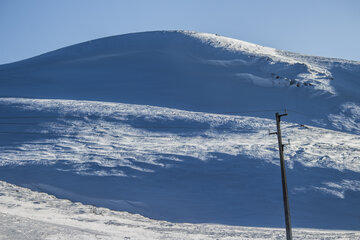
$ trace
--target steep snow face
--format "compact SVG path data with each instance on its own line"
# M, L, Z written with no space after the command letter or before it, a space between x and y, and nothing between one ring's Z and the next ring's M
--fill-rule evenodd
M244 114L253 115L255 111L292 109L304 115L290 115L289 120L348 131L349 127L343 126L330 115L342 115L343 106L350 104L359 106L360 98L358 93L360 70L360 62L305 56L278 50L212 34L183 31L159 31L115 36L87 42L54 51L43 55L19 62L0 66L0 95L9 97L18 96L23 97L97 100L171 107L182 109L217 113L222 112L252 112ZM355 120L356 124L352 131L358 132L358 121L352 116L346 116ZM268 115L259 112L256 116L268 117Z

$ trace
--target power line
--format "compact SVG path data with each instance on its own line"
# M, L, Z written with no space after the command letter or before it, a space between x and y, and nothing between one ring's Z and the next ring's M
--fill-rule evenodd
M182 129L201 130L235 130L240 129L236 126L232 127L222 127L214 126L200 127L180 126L161 126L141 125L133 125L125 122L119 122L117 123L121 123L125 126L128 126L139 129ZM38 126L42 123L40 122L36 123L24 122L0 122L0 125L23 125ZM242 130L255 130L252 128L240 128Z
M179 126L157 126L135 125L129 125L125 124L122 126L126 127L130 127L134 129L177 129L201 131L220 131L218 130L227 131L256 131L257 129L256 128L236 127L238 126L230 127L219 127L215 126L201 127ZM15 131L0 131L0 134L12 134L39 135L54 135L65 136L60 133L48 132L37 132ZM23 124L30 125L34 125L38 126L38 124L29 123L25 123ZM17 125L18 123L12 123L12 125ZM22 125L22 123L19 123L19 125ZM175 133L173 132L168 132L171 133ZM81 128L80 131L81 133ZM76 135L71 135L74 136Z
M178 126L160 126L138 125L133 125L129 124L129 126L138 129L175 129L202 130L225 130L223 131L229 130L233 131L246 130L255 131L255 128L240 128L235 126L233 127L218 127L214 126L202 127ZM0 117L0 119L57 119L66 117L71 118L83 118L78 116L55 116L49 115L51 116L16 116ZM241 114L246 113L267 112L271 112L278 111L275 109L266 109L264 110L259 110L243 111L231 112L211 113L208 114ZM36 123L30 122L0 122L0 125L19 125L40 126L41 122ZM54 133L21 132L1 131L0 130L0 134L36 134L43 135L50 134L54 135ZM103 118L103 116L99 116L99 118ZM110 115L105 117L111 117ZM289 110L295 112L297 111ZM126 125L126 123L123 124Z
M309 115L308 114L297 111L291 109L287 109L287 111L292 112L303 116L310 117L314 117Z
M4 116L6 117L0 117L0 119L54 119L61 118L61 116L6 116L8 117Z
M23 132L7 131L0 131L0 134L13 134L28 135L58 135L54 133L49 133L33 132Z
M59 116L52 115L48 116L6 116L0 117L0 119L54 119L68 117L79 118L83 118L80 116L73 116L69 115ZM211 114L237 114L248 113L252 113L271 112L282 111L285 109L265 109L263 110L251 110L243 111L215 112L200 112L198 113ZM176 110L179 111L185 111L187 110ZM112 117L110 116L105 116L106 117ZM104 116L102 116L99 116L100 118ZM187 111L189 112L191 112L192 111Z
M201 127L181 126L159 126L139 125L132 125L128 123L123 123L123 126L128 127L130 127L138 129L181 129L200 130L233 130L231 131L238 130L257 130L254 128L247 128L234 126L232 127L210 126L205 127ZM38 126L42 123L41 122L37 123L19 122L20 123L14 122L5 122L1 123L0 121L0 125L21 125Z
M182 129L201 130L256 130L253 128L244 128L232 127L234 128L228 127L211 127L213 126L205 127L196 127L178 126L139 126L129 125L131 126L138 129Z
M257 129L249 128L215 128L201 128L183 127L182 126L176 127L154 127L144 126L142 127L136 126L135 129L181 129L200 130L229 130L236 131L243 130L247 131L251 130L255 130ZM12 131L0 131L0 134L37 134L46 135L46 134L51 135L55 135L58 133L51 133L33 132L26 132L16 131L18 132ZM81 129L80 130L81 132Z
M246 111L242 111L226 112L220 112L216 114L236 114L249 113L253 113L268 112L272 112L281 111L284 109L269 109L267 110L258 110Z
M24 122L26 123L20 122L10 122L12 123L6 122L0 122L0 125L39 125L39 123L28 123Z

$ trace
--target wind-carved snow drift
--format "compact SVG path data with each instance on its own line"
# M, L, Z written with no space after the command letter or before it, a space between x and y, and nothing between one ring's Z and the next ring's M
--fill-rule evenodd
M292 218L294 227L360 229L358 222L360 211L355 205L360 199L360 128L359 115L360 103L359 62L308 56L282 51L211 34L181 31L130 34L95 40L61 49L20 62L0 66L0 175L3 180L74 201L141 214L152 218L180 222L206 222L236 225L279 227L283 225L281 189L276 136L268 136L268 130L275 130L274 112L287 109L289 114L282 124L284 141L291 138L291 144L285 147Z
M50 116L58 116L55 120L47 119L47 115L40 119L30 120L36 126L29 128L25 125L24 133L37 133L46 135L44 139L20 145L2 153L2 165L13 164L27 164L31 162L49 164L55 164L59 159L74 162L79 174L95 174L124 176L123 172L104 171L92 173L87 171L85 162L95 163L110 170L115 166L128 167L140 171L154 172L150 169L137 166L138 162L163 167L167 165L159 162L161 155L173 155L172 161L181 161L181 155L205 161L215 158L212 153L230 154L234 156L245 155L250 158L257 158L277 165L277 139L268 135L268 131L274 124L274 120L250 117L202 113L150 106L113 103L65 100L44 100L13 98L2 98L0 102L3 106L10 107L14 105L23 112L31 112L33 116L46 113ZM296 161L310 167L321 167L360 172L360 149L358 145L360 136L312 127L303 127L295 123L283 123L283 134L296 137L287 148L287 155L290 166ZM46 136L59 136L61 139Z

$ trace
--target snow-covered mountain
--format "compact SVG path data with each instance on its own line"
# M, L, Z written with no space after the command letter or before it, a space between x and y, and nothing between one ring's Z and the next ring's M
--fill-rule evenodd
M268 135L268 130L275 130L274 113L287 110L290 115L283 119L283 137L292 143L285 148L293 227L344 229L360 230L360 209L358 205L360 198L360 62L309 56L282 51L216 35L183 31L158 31L115 36L74 45L19 62L0 66L0 179L12 183L74 201L141 214L151 218L175 222L216 223L247 226L283 227L283 216L279 165L276 138Z
M336 115L347 115L356 121L358 116L353 114L353 109L360 110L347 102L359 103L359 62L305 56L263 47L237 40L209 34L176 31L172 32L149 32L123 35L91 41L61 49L27 60L0 66L1 96L17 96L37 98L51 98L107 101L162 106L190 110L212 112L238 112L292 109L309 115L312 119L341 128L355 127L358 133L357 126L342 126ZM303 119L301 115L288 116L292 120ZM259 114L266 117L271 115Z

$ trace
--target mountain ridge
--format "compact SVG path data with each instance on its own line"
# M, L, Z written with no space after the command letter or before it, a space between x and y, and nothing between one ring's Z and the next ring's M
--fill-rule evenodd
M43 53L24 59L9 63L0 64L0 66L10 65L16 63L26 61L35 58L62 50L66 48L73 47L94 42L95 41L101 41L101 40L117 38L127 36L133 36L137 34L142 34L165 33L180 33L189 35L204 34L209 36L225 38L231 40L235 40L245 45L253 46L259 48L265 48L277 53L288 55L292 57L296 56L300 58L308 58L317 59L322 62L334 62L332 61L341 62L355 64L360 64L360 61L344 59L345 58L326 57L300 53L286 50L278 49L257 44L229 37L221 36L217 34L205 33L198 32L190 30L153 30L155 31L150 31L130 33L121 34L117 35L113 35L99 38L73 44Z

